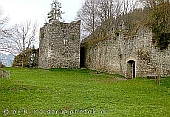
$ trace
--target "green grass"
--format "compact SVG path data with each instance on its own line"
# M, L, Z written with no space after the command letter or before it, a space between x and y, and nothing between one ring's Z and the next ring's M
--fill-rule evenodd
M140 117L170 117L170 78L163 78L161 86L154 85L154 80L150 79L142 78L138 78L130 80L122 80L125 79L121 76L116 74L115 75L111 75L104 73L99 74L94 71L83 69L72 70L68 69L54 69L50 70L34 69L9 68L5 68L11 72L11 79L0 79L0 117L3 117L5 112L7 116L16 117L14 116L24 117L34 117L59 116L84 117L133 117L131 116Z

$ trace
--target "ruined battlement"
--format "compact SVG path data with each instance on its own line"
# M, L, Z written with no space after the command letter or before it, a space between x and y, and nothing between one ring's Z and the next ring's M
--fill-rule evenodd
M69 23L64 23L57 20L55 20L49 23L45 23L43 27L40 30L40 35L39 54L39 68L79 68L80 66L80 24L81 22L80 21L76 21Z
M123 32L120 32L118 36L116 37L112 35L111 36L107 36L107 35L103 38L99 40L98 38L94 38L90 36L84 40L83 41L81 45L81 50L83 54L81 60L81 66L87 67L87 68L100 71L112 73L118 73L123 75L127 77L127 78L142 77L146 77L150 75L158 76L159 75L163 77L166 76L170 75L170 45L167 49L163 50L160 50L160 49L156 47L156 42L154 41L152 32L149 28L145 27L141 27L136 33L136 34L130 37L126 37ZM91 40L93 41L88 41Z

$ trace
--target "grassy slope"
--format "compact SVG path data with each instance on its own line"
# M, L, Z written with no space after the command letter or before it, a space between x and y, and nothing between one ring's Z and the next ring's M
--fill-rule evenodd
M14 114L13 110L19 111L16 113L20 113L20 117L25 116L25 117L29 116L32 117L36 116L40 117L44 116L69 116L69 113L63 115L62 110L72 111L70 110L76 111L76 113L70 115L73 116L85 117L87 116L102 117L121 117L126 116L133 117L131 116L150 117L170 117L170 88L169 90L170 83L166 83L170 79L162 79L163 86L158 86L154 85L154 81L146 79L121 80L117 81L113 78L117 75L97 74L93 71L87 70L68 70L60 69L48 71L49 70L35 69L20 69L8 68L11 72L11 79L0 79L0 116L4 116L3 111L7 108L9 112L7 116L18 116L18 114ZM58 114L54 114L53 110L58 110ZM82 112L82 110L84 111L86 110L90 112ZM95 113L91 112L95 109ZM103 115L101 112L102 109Z

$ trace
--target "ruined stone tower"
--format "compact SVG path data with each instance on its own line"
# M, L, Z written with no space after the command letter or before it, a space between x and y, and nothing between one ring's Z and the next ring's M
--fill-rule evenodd
M46 23L40 30L40 34L39 53L39 68L43 68L47 69L52 68L79 68L80 66L80 21L76 21L69 23L65 23L61 22L58 20L54 20L49 23Z

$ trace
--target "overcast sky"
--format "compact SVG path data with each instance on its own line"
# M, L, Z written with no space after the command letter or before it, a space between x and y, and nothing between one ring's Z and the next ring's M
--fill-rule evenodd
M50 10L51 6L49 5L51 4L53 0L0 0L0 5L4 13L4 15L9 16L10 20L10 24L14 24L23 22L27 20L30 20L37 21L39 25L43 25L44 22L45 24L45 18L47 18L47 14ZM69 22L75 19L77 11L81 6L83 2L83 0L57 0L61 3L62 7L62 11L66 13L63 16L62 14L63 19L67 22Z
M3 11L4 16L8 16L9 18L9 23L8 25L10 26L31 20L33 23L36 22L38 23L38 30L36 38L36 42L35 46L38 47L39 43L39 28L43 26L47 19L47 15L51 9L51 4L53 0L0 0L0 6ZM62 9L61 10L66 13L62 15L63 20L66 22L70 22L74 20L75 20L76 15L78 10L81 6L82 5L84 0L58 0L61 4L62 5Z

